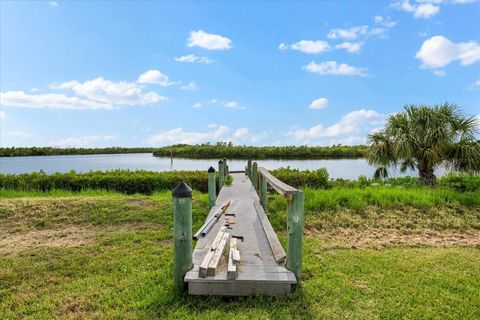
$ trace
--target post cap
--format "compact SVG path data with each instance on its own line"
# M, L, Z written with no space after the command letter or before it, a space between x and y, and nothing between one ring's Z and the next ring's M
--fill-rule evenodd
M191 197L192 195L192 189L183 181L182 181L174 188L172 192L172 196L176 198L182 198Z
M221 164L224 162L221 160L220 159L218 163Z
M208 170L209 173L214 172L215 172L215 169L211 166Z

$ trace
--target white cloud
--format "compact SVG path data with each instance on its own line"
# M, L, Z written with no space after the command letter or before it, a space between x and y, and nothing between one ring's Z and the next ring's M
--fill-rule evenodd
M41 108L64 109L74 109L78 110L87 109L112 109L112 104L101 102L82 99L75 97L70 97L63 94L54 94L50 93L46 94L31 95L20 91L8 91L10 92L0 93L0 99L1 105L10 107L31 108Z
M36 87L35 87L31 89L30 88L30 92L35 93L43 91L42 90Z
M188 54L190 55L186 55L179 57L174 57L175 61L179 62L188 63L198 63L209 64L214 62L214 61L207 57L201 56L197 56L193 54Z
M326 98L319 98L315 100L310 104L309 108L316 109L323 109L327 107L328 105L328 99Z
M336 49L345 49L347 52L352 53L359 53L363 44L364 43L352 42L344 42L335 46Z
M176 84L175 82L171 82L169 81L169 77L161 73L159 70L151 69L144 73L139 76L137 82L141 84L154 84L159 85L164 87Z
M337 123L327 126L320 124L307 129L302 129L292 130L286 133L287 137L292 138L295 142L305 144L321 144L325 145L337 143L348 144L354 144L365 143L365 139L367 134L374 129L384 124L385 116L373 110L362 109L345 114Z
M374 19L375 23L385 27L390 28L394 27L396 25L396 21L393 21L390 16L389 16L385 18L381 16L375 16Z
M311 73L314 73L322 75L337 75L354 76L358 76L365 77L369 75L367 69L355 67L344 63L338 63L335 61L327 61L319 63L312 62L302 68L306 70Z
M207 33L201 30L196 31L191 31L190 36L188 40L188 46L191 47L195 47L195 46L210 50L223 50L232 48L232 41L228 38L220 35Z
M244 128L240 128L235 131L234 136L236 138L241 139L249 135L249 132L250 134L249 128L243 127Z
M55 141L51 141L49 145L56 146L92 146L97 143L100 142L105 142L117 139L117 135L88 135L90 136L72 137L71 137Z
M8 118L7 114L3 111L0 111L0 120L4 120Z
M49 1L49 5L54 7L58 7L59 5L60 4L56 1Z
M348 29L341 29L339 28L330 30L330 31L327 35L328 38L333 39L356 40L360 35L367 35L368 33L369 27L365 25L362 26L352 27Z
M418 4L411 4L409 0L405 0L394 3L393 7L406 12L413 13L415 18L429 18L438 13L440 9L438 5L435 5L430 2L425 2ZM432 1L433 3L438 4L442 1Z
M472 84L467 88L473 90L480 89L480 79L478 80L477 80Z
M278 47L279 50L284 51L288 49L288 46L284 43L282 41Z
M23 138L21 139L27 138L31 136L30 133L22 131L11 131L6 133L8 134L7 135L12 137Z
M147 142L151 145L165 145L181 143L188 144L197 144L206 142L210 142L225 141L225 135L229 132L229 128L225 126L221 125L214 130L213 131L201 132L185 131L182 127L177 128L154 135L148 138Z
M234 109L243 110L246 108L244 107L239 105L237 102L233 101L229 101L229 102L224 103L224 107L228 109Z
M201 103L196 103L191 107L197 109L199 108L203 108L201 107L205 106Z
M132 106L135 105L144 105L153 104L167 99L165 96L161 96L157 93L152 91L148 92L144 92L143 87L135 83L130 83L125 81L115 82L100 77L95 79L86 81L82 83L75 80L57 84L52 84L51 87L55 89L72 89L77 95L85 97L89 99L107 104ZM147 81L155 81L155 73L151 73L147 72L139 77L140 83L147 83Z
M443 36L435 36L426 40L425 40L420 49L416 54L416 58L422 61L422 68L440 68L445 66L454 61L460 61L460 65L467 65L472 64L480 60L480 45L478 42L474 41L455 43Z
M303 40L291 45L291 49L299 51L310 54L316 54L321 53L327 51L329 51L331 48L328 42L319 40Z
M446 76L446 72L443 70L437 70L439 69L435 70L434 69L433 73L435 76L440 77L444 77Z
M183 86L182 85L181 90L197 90L198 88L195 81L193 81L188 84L189 85Z

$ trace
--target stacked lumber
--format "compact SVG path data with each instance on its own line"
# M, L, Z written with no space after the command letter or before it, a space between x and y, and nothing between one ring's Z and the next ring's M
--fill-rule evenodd
M237 248L237 239L235 238L231 238L230 240L229 261L228 259L227 279L229 280L233 280L236 278L237 272L237 265L240 261L240 254L238 249Z
M220 264L226 245L230 238L230 233L228 232L226 227L222 226L219 231L214 240L202 262L199 269L199 277L204 278L207 276L214 276Z

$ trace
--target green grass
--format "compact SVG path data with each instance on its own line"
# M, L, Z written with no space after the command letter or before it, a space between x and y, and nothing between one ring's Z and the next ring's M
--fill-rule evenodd
M131 319L315 319L429 318L454 319L480 319L480 247L388 245L380 249L373 246L357 249L332 245L336 240L329 235L345 228L354 232L366 232L377 228L408 229L425 231L437 229L446 234L453 232L479 235L480 206L467 202L436 202L434 195L424 204L386 206L367 189L363 189L361 199L369 199L363 208L350 207L348 201L338 205L324 205L323 197L334 196L333 190L321 191L306 190L306 229L302 286L291 295L280 297L254 297L240 298L192 297L174 292L172 277L172 217L170 192L155 193L151 196L118 194L96 191L73 193L54 191L47 194L3 190L0 202L0 319L67 319L72 318ZM281 241L286 242L284 199L275 196L269 198L270 218L279 232ZM206 194L194 193L194 230L200 227L208 212ZM396 189L384 188L383 197L397 198ZM42 242L21 243L23 234ZM19 245L13 247L1 242L5 236ZM321 233L310 232L315 227ZM404 197L407 202L413 193ZM59 241L65 245L55 245Z

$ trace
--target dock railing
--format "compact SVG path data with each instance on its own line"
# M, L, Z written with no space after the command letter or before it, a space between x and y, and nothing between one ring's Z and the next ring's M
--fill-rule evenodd
M298 284L300 281L302 264L303 244L304 214L304 194L302 190L299 190L281 181L268 172L268 170L262 167L259 168L257 163L249 160L245 169L246 174L250 179L257 192L261 204L265 212L267 212L267 201L268 185L287 200L287 230L288 234L287 245L286 267L295 274Z

